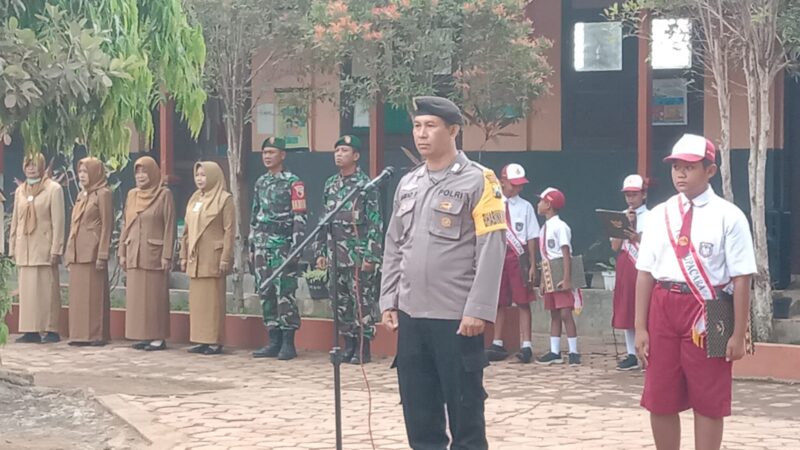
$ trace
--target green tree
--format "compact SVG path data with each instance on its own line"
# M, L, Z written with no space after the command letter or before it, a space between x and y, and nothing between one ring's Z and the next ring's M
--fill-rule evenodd
M389 0L378 2L367 0L314 0L311 17L313 48L321 66L340 70L349 65L352 70L342 73L340 110L349 111L357 104L370 104L386 102L408 109L414 95L445 95L461 103L469 122L483 128L485 142L498 136L503 128L522 119L530 111L532 102L547 89L546 77L552 72L542 53L549 44L546 40L532 37L532 23L524 17L523 3L515 0Z

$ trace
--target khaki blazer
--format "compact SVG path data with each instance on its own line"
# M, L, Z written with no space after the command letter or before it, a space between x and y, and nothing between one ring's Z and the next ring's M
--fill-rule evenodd
M101 188L88 195L86 208L77 226L77 232L68 240L65 260L67 264L75 263L80 264L93 263L99 260L108 260L114 221L111 190L107 188Z
M176 220L173 195L169 189L164 188L156 199L149 207L136 216L129 228L124 224L120 239L119 256L126 258L126 269L162 270L162 259L172 260L174 251ZM137 193L132 189L128 194L129 199Z
M17 189L15 195L9 242L9 255L13 257L18 266L50 266L52 255L63 255L65 232L65 208L63 192L59 184L51 180L44 180L45 186L40 194L33 199L37 222L35 230L29 235L25 235L22 214L19 214L22 204L30 200L24 197L22 185Z
M187 262L187 275L192 278L213 278L228 275L219 271L220 262L225 262L232 268L233 251L235 235L235 215L232 196L225 201L222 210L207 227L200 237L193 251L189 255L188 244L188 223L185 227L181 240L180 259Z

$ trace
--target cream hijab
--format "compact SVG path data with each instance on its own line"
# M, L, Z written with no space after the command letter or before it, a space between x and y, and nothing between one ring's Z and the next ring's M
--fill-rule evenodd
M185 219L185 223L188 235L188 248L190 252L194 250L199 239L208 226L221 212L227 199L232 196L225 190L225 181L223 171L216 162L197 162L194 167L195 175L201 166L206 174L206 185L204 190L197 189L189 200ZM199 211L193 211L198 203L203 204Z

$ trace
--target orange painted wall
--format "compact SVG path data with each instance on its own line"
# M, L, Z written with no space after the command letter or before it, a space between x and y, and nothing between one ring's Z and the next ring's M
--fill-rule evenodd
M734 70L731 74L731 87L732 91L731 102L731 148L736 149L749 149L749 117L744 75L741 70ZM773 86L770 101L770 107L772 112L773 122L769 147L783 149L783 89L784 77L782 73L777 76ZM706 136L718 143L720 136L720 124L718 102L714 93L711 74L707 73L705 79L704 128ZM775 102L776 93L779 101Z
M515 137L501 137L486 143L485 150L521 151L532 150L561 150L561 139L561 32L562 14L560 1L550 0L539 0L531 3L528 7L528 16L533 20L535 33L552 41L552 48L547 52L546 57L553 70L548 80L551 86L549 92L534 102L532 114L518 123L507 127L503 132L515 134ZM464 131L463 145L465 150L479 150L484 141L482 131L477 127L467 127Z
M298 80L297 76L287 73L276 76L271 75L270 69L265 69L255 77L252 84L254 88L253 96L258 104L275 103L275 89L296 88L310 85L323 87L327 89L334 88L338 85L338 78L331 74L317 74L310 80ZM334 143L339 135L339 112L333 103L317 101L310 107L309 131L309 146L312 151L320 149L332 149ZM260 144L270 135L259 133L255 117L252 132L253 151L260 151ZM253 66L257 67L263 61L264 55L261 51L254 57Z

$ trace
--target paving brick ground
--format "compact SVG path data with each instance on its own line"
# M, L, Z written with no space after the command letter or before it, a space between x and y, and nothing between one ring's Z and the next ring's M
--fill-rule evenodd
M187 354L182 347L151 353L134 351L121 342L102 348L74 348L61 344L51 346L11 344L0 352L4 366L32 371L39 385L89 388L114 412L134 425L159 448L190 449L332 449L334 424L332 370L326 354L304 354L296 361L252 360L246 350L236 350L220 356L199 356ZM610 449L619 450L652 448L647 415L638 405L642 384L642 373L616 373L611 348L586 342L583 367L522 365L505 362L495 364L486 370L488 436L491 449ZM734 415L726 424L725 449L800 449L800 386L752 381L736 381ZM348 365L342 367L344 410L344 449L373 449L369 436L370 426L376 449L407 449L395 374L386 358L365 367L371 391L372 415L368 415L370 399L360 368ZM691 415L684 417L684 448L691 448L693 436Z

